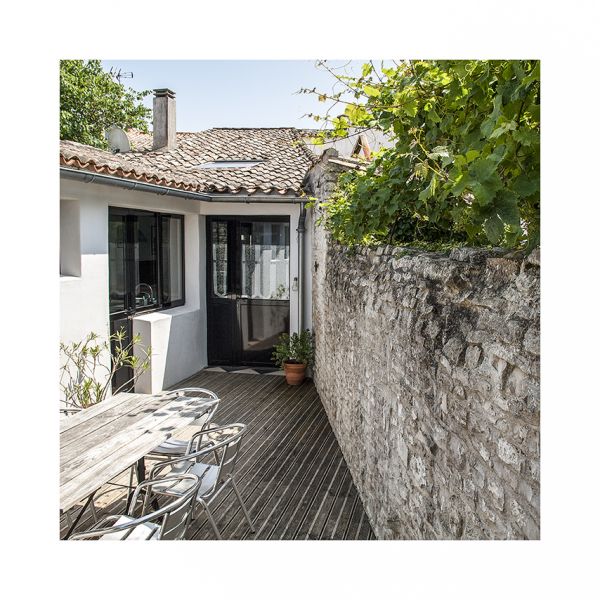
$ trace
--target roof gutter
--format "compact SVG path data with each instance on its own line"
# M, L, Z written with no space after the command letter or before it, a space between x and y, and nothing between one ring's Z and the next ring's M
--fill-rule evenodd
M193 200L212 202L249 203L288 203L305 205L310 200L296 196L259 194L246 196L242 196L223 194L210 194L176 189L158 185L134 181L119 177L60 166L60 174L66 178L87 183L94 183L124 188L124 189L140 191Z

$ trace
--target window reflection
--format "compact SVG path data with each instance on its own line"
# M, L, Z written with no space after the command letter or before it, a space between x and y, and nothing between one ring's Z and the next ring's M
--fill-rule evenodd
M227 237L228 225L226 221L212 221L212 266L213 290L215 295L221 297L227 297L228 293L227 276L228 261L227 258Z
M275 222L253 222L242 224L241 232L242 274L241 281L242 297L256 299L266 299L289 300L289 223Z

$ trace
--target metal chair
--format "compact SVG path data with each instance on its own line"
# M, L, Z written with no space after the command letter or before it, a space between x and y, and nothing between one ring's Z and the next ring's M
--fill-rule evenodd
M201 483L199 477L193 474L173 474L161 479L144 481L136 487L127 511L125 515L112 515L105 518L97 524L93 529L72 535L69 539L74 540L92 539L109 540L179 540L183 538L187 529L195 503L195 499ZM147 514L147 508L150 499L164 494L158 492L158 486L165 491L171 488L177 488L178 492L176 499L163 507ZM142 516L134 517L135 508L142 491L144 495L142 506ZM170 497L174 495L165 493Z
M182 388L168 392L167 397L190 394L207 396L206 412L195 421L196 424L202 419L200 431L211 425L211 423L220 401L219 397L212 391L202 388L189 387L191 388ZM162 459L185 455L190 440L185 440L170 438L152 450L147 456L150 458Z
M169 467L168 475L188 473L197 475L200 479L200 485L196 498L197 503L204 509L217 538L222 539L209 506L229 484L232 487L251 531L255 532L255 528L237 487L234 477L235 467L246 425L238 423L208 429L195 433L189 441L185 456L161 462L154 466L151 472L151 478L156 478ZM159 485L158 490L165 494L179 494L180 490L175 487L163 490Z

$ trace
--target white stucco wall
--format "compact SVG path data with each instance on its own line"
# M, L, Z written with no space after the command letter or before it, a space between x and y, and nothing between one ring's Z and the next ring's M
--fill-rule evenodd
M114 206L180 214L185 214L185 282L186 300L184 306L146 315L138 315L134 320L133 333L141 333L143 345L152 345L154 358L152 372L145 374L138 384L138 390L155 393L193 374L207 365L206 256L206 215L288 215L290 219L290 283L298 276L298 263L297 229L300 204L261 203L202 202L122 189L99 184L85 183L63 179L61 183L61 201L78 201L81 245L81 275L77 277L61 277L61 300L60 333L62 341L75 341L83 338L92 330L103 335L109 334L108 289L108 206ZM311 244L309 234L305 240L304 279L304 327L310 327ZM290 331L297 331L299 319L299 293L290 289Z
M78 199L79 209L79 229L81 264L80 276L60 276L60 326L61 340L65 342L77 341L85 337L91 330L101 335L108 335L109 320L108 301L108 205L90 198L69 194L67 190L61 190L61 199ZM74 228L77 224L71 221L70 225Z

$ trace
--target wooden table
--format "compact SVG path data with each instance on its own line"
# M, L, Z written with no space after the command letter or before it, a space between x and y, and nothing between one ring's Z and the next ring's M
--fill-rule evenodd
M206 409L207 398L181 396L177 397L155 396L144 394L121 393L73 416L62 419L60 425L60 510L66 511L142 458L158 445L170 437L174 431L190 423L202 415Z

